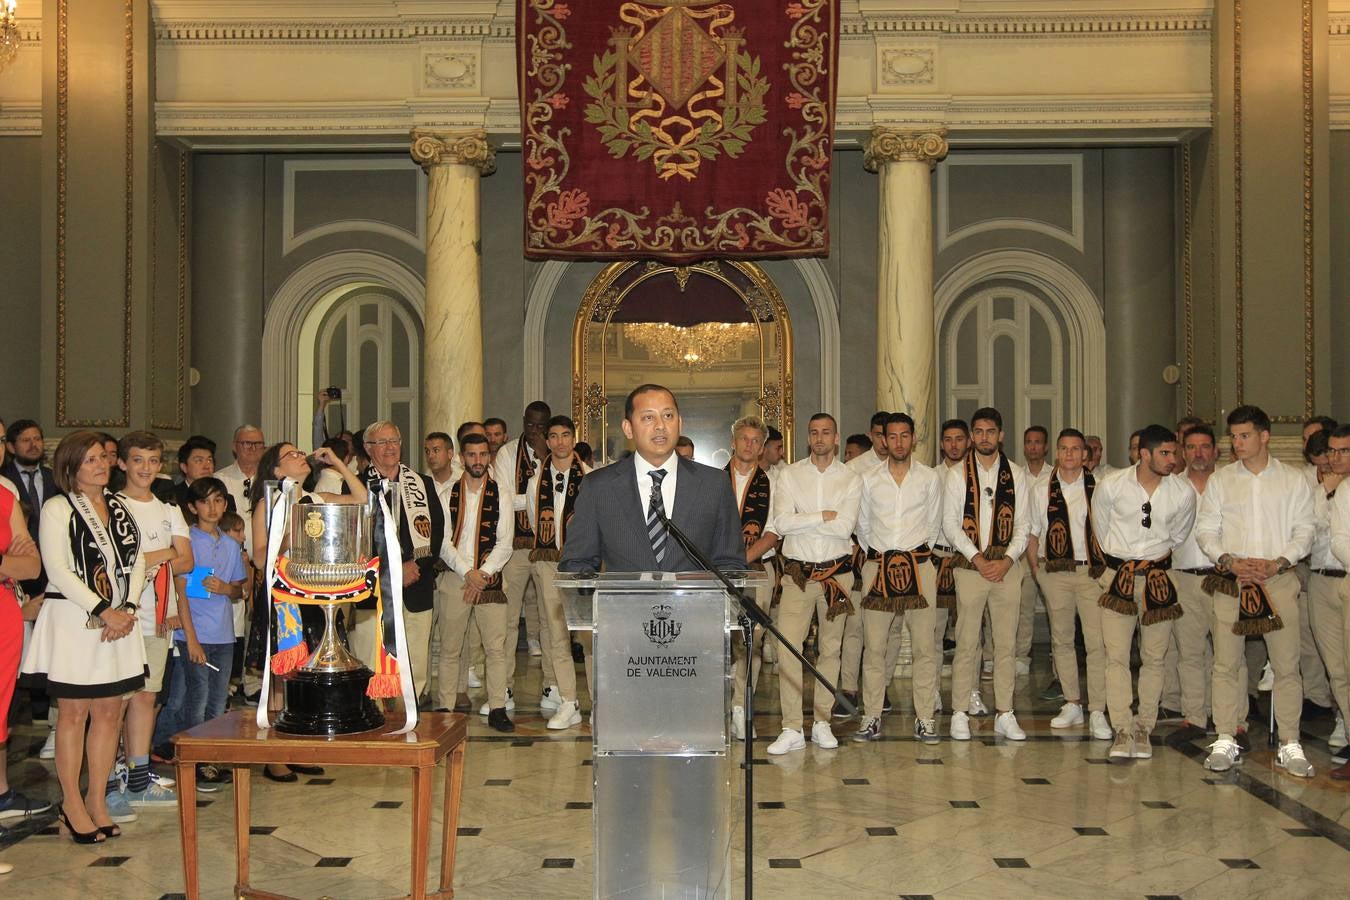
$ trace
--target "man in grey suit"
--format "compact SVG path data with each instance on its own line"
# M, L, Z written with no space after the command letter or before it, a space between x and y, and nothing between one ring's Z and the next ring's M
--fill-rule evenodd
M740 519L730 480L725 472L678 456L674 450L682 428L677 402L671 391L661 385L645 384L634 389L625 401L624 435L634 442L637 451L621 461L594 471L583 481L558 570L565 572L597 572L602 567L615 572L661 571L670 572L698 571L702 569L659 524L653 508L659 507L720 569L744 570L746 566Z

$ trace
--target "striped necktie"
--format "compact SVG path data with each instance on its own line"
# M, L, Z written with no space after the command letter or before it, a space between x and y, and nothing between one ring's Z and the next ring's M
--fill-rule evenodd
M653 469L650 474L652 485L646 521L647 530L658 567L663 561L666 551L667 532L661 518L665 513L661 484L667 473L664 469Z

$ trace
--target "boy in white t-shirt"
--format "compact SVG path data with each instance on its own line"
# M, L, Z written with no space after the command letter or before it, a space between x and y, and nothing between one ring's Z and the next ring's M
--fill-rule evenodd
M145 560L146 582L137 613L145 647L149 676L143 689L134 695L128 705L125 720L124 745L128 766L125 786L116 774L109 784L108 807L115 823L135 820L134 808L177 808L177 798L173 790L151 779L150 760L151 741L156 717L156 700L161 689L171 645L169 632L179 624L172 576L192 571L194 564L188 527L179 506L156 499L150 488L162 467L163 442L153 433L141 431L128 433L118 444L118 465L126 475L126 484L120 495L140 528L140 552Z

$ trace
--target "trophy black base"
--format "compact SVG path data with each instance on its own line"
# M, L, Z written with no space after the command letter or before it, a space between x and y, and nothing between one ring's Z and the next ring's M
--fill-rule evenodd
M363 667L352 671L327 672L296 670L284 678L285 708L273 727L278 731L287 734L313 736L333 736L366 732L383 726L385 719L373 700L365 695L368 683L373 674L370 669Z

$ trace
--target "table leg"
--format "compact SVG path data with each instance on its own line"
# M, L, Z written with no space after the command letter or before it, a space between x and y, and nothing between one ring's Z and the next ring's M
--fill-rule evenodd
M461 741L452 752L446 768L443 813L442 854L439 889L444 896L453 896L453 880L458 826L462 793L464 761L464 746Z
M412 900L425 900L427 875L431 794L435 771L435 765L430 766L420 766L413 769L412 875Z
M194 763L181 761L181 757L176 766L176 784L178 789L180 826L186 900L198 900L200 892L198 864L196 786L196 769Z
M233 769L236 841L236 894L249 888L249 864L251 784L250 780L251 768L246 765L236 765Z

